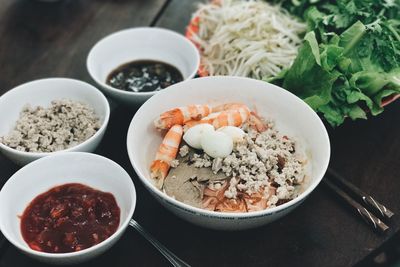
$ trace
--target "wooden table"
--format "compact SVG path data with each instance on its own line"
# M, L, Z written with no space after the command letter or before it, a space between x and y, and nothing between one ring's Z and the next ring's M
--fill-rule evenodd
M347 266L366 263L368 259L392 240L400 228L400 197L398 191L400 187L400 126L399 122L400 108L399 101L386 108L383 114L367 121L347 122L339 128L329 130L332 144L332 156L331 165L362 189L372 194L398 214L390 221L390 231L383 235L376 234L321 185L312 194L299 208L279 221L258 229L240 232L220 232L199 228L179 219L160 206L141 185L128 160L125 143L128 125L135 111L118 107L112 113L109 127L101 147L95 152L112 159L123 166L131 175L138 191L138 202L134 217L139 222L163 243L183 259L194 266ZM101 38L117 30L139 26L160 26L183 32L195 5L193 1L185 0L65 0L55 3L43 3L30 0L0 0L0 95L19 84L38 78L60 76L83 80L94 84L85 67L86 56L91 47ZM83 266L167 266L167 262L151 245L133 230L128 229L122 239L107 253ZM21 253L6 241L0 251L0 266L42 266ZM19 168L0 155L0 186Z

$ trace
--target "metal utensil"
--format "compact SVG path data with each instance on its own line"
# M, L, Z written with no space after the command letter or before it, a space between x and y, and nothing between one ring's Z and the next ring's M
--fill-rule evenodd
M129 225L133 227L135 229L146 239L175 267L189 267L191 266L182 260L172 252L163 245L150 234L140 225L134 220L132 218L129 223Z
M328 168L327 173L333 178L337 181L338 181L349 191L359 199L359 201L360 201L364 202L366 206L370 208L379 216L383 219L390 219L394 214L391 210L376 200L370 195L364 192L359 188L357 187L337 172L331 168Z
M352 198L352 197L335 185L328 179L324 178L322 181L334 192L352 208L358 214L363 218L366 223L373 227L373 229L378 231L379 232L383 233L389 229L389 227L383 222L378 218L359 203Z

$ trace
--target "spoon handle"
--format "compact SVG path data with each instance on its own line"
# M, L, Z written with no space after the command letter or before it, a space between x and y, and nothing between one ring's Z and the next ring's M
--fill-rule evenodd
M139 233L153 245L173 266L178 267L189 267L191 266L182 260L172 252L163 245L150 234L140 225L134 220L132 218L129 223L129 225L136 229Z

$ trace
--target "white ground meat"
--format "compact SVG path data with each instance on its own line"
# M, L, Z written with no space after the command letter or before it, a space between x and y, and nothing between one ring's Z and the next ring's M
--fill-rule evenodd
M181 148L180 146L179 153L181 157L185 157L189 152L189 147L187 145L183 145Z
M257 192L262 188L276 187L276 195L270 196L268 190L264 191L269 206L275 206L279 200L288 200L293 199L296 195L295 185L299 185L303 182L305 175L305 157L299 153L295 151L295 143L285 136L280 135L278 131L274 128L273 124L269 122L269 127L267 131L260 133L246 125L242 127L246 134L243 141L235 145L232 153L224 158L219 158L211 159L207 154L194 154L191 160L195 167L207 167L212 166L213 173L224 172L226 176L231 177L229 187L225 192L226 198L236 198L239 191L244 192L250 195Z
M0 137L0 142L10 147L21 151L30 152L50 152L57 151L69 148L83 142L95 134L100 127L100 121L92 108L85 104L71 100L64 99L52 101L51 106L46 109L40 106L32 108L28 105L22 110L14 128L7 136Z

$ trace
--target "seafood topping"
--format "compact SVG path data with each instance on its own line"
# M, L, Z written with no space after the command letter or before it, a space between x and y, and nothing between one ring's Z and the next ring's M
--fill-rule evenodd
M190 105L188 106L175 108L171 110L165 112L160 115L154 122L155 127L158 129L168 129L176 124L183 125L193 120L198 121L210 114L211 108L207 105Z
M151 177L156 180L156 186L161 189L163 184L163 182L168 173L170 167L173 161L176 157L183 133L183 128L179 125L174 125L167 133L156 155L156 157L151 166Z
M63 253L79 251L95 245L103 241L109 237L118 229L120 220L120 210L113 195L109 193L102 192L81 184L72 183L55 187L44 193L36 197L28 206L21 217L21 230L23 238L33 250L52 253Z
M273 123L265 120L242 103L229 103L213 107L205 105L195 105L173 109L162 114L156 119L155 124L158 129L170 128L165 137L151 166L152 178L156 180L157 187L176 199L190 205L209 210L223 212L248 212L266 209L282 204L296 197L303 189L306 173L305 169L306 159L305 155L287 135L281 135L274 127ZM184 143L180 145L183 131Z

